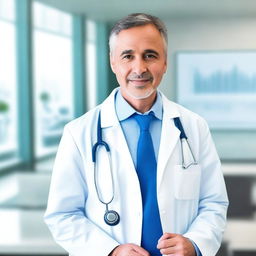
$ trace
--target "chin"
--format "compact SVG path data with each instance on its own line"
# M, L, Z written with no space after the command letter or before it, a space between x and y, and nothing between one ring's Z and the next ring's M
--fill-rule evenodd
M151 88L149 89L140 91L136 92L136 90L132 91L133 90L126 90L126 94L133 99L138 100L146 99L150 97L156 90L156 88Z

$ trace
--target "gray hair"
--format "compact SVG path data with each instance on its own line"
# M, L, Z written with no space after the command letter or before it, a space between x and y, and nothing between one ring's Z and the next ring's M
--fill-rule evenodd
M113 27L110 33L109 39L109 43L110 53L112 52L114 46L114 42L117 35L123 30L124 30L135 27L142 26L149 24L153 25L157 28L161 35L163 39L165 47L165 51L167 54L167 47L168 41L167 30L165 25L158 17L151 15L143 13L133 13L122 19L117 22Z

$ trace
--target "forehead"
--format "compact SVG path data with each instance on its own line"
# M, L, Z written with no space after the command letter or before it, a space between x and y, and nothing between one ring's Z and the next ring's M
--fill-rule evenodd
M139 51L143 51L147 49L152 49L159 52L164 51L164 41L160 33L154 25L149 24L147 25L130 28L125 30L123 30L116 36L114 44L113 51L118 51L116 52L127 50Z

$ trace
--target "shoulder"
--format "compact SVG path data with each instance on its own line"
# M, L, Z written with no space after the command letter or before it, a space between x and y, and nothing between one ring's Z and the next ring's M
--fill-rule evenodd
M115 114L114 100L116 91L119 89L115 88L111 93L102 103L98 105L94 108L90 110L80 117L75 119L68 123L64 128L74 132L85 132L93 130L94 131L97 127L97 123L99 111L101 111L101 125L103 126L106 119L109 120L113 119L113 115Z
M205 123L206 125L206 121L203 117L196 113L179 104L175 103L174 103L176 106L181 115L182 120L183 119L187 119L187 120L196 122Z
M184 126L195 127L204 129L208 129L208 125L206 121L203 117L196 113L183 106L168 99L162 94L163 101L163 105L164 111L166 111L172 115L172 117L179 117L181 121Z
M65 129L70 131L71 133L75 133L81 131L83 131L91 127L92 123L95 123L96 118L97 114L99 111L100 105L98 105L98 106L90 110L81 116L71 121L65 125Z

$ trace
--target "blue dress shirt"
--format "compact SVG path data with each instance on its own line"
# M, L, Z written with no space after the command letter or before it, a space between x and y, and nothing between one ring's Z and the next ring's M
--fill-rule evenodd
M140 133L140 129L135 119L131 116L135 113L141 114L134 109L122 96L119 89L115 96L115 108L117 116L122 128L134 165L135 167L136 165L137 144ZM143 114L148 114L149 112L153 112L156 118L153 118L149 129L151 134L156 160L158 159L158 155L160 143L162 122L163 112L163 105L161 96L159 92L157 92L157 97L155 102L149 111L148 111ZM191 241L196 251L196 256L202 256L200 251L196 244L192 241Z
M140 129L135 119L131 117L134 113L138 113L122 96L119 89L116 95L115 104L116 113L122 128L133 162L136 167L136 160L137 146L138 140L140 133ZM154 104L151 109L143 114L147 114L152 111L155 117L152 121L150 127L150 133L152 138L155 155L156 159L157 159L159 149L161 133L162 119L163 112L161 95L158 92L157 98Z

